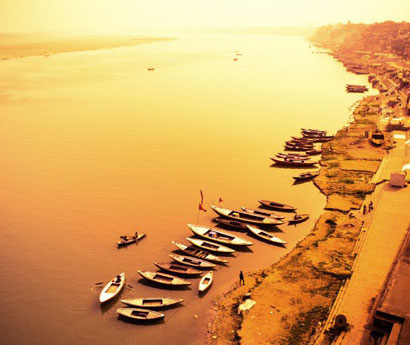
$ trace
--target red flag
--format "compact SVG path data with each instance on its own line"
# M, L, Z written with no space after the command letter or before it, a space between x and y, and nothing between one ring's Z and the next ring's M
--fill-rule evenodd
M203 194L202 190L200 190L201 202L202 205L203 203Z
M207 211L202 204L203 203L199 203L199 210L206 212L207 212Z
M221 202L223 202L223 200L220 196L219 200L219 204Z

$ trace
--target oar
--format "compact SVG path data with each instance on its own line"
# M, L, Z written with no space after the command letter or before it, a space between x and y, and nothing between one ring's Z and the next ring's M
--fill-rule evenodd
M95 285L100 285L104 283L105 282L99 282L95 283Z
M129 285L131 284L126 283L128 287L131 287L129 288L133 289L133 286Z

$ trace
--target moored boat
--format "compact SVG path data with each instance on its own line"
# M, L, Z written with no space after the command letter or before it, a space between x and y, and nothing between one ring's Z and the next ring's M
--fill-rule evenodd
M140 270L137 270L137 273L141 275L144 278L153 282L165 285L174 286L184 286L191 285L191 282L181 278L173 276L173 275L156 272Z
M284 149L287 151L293 151L304 152L308 151L312 149L312 147L306 147L302 145L291 145L285 144Z
M198 289L200 293L201 293L209 289L212 284L213 280L213 273L214 272L210 271L203 276L199 283Z
M299 214L301 215L296 214L292 220L291 218L288 222L289 225L294 224L300 223L307 220L309 217L309 215L307 214Z
M291 157L287 158L273 158L272 156L271 160L275 162L278 165L290 166L297 167L304 167L313 166L318 163L315 161L300 159Z
M295 146L302 146L306 147L313 148L313 143L306 140L305 141L297 140L293 140L289 141L286 141L285 143L286 145Z
M117 313L125 317L136 320L145 321L152 321L161 319L165 317L165 315L161 313L154 311L144 309L134 308L117 308Z
M264 206L274 210L285 212L295 212L296 210L296 208L292 206L276 202L268 200L258 200L259 203Z
M100 303L104 303L110 300L119 294L119 293L123 288L125 284L125 274L126 273L122 272L105 285L101 292L99 296L99 299Z
M219 215L223 217L241 221L254 224L265 225L276 225L276 220L273 219L268 217L265 217L240 211L223 208L212 205L211 204L211 208Z
M199 268L211 268L216 266L215 264L198 258L190 257L181 255L173 254L168 255L174 260L180 263L191 266Z
M175 274L190 276L196 275L200 275L202 272L191 267L187 267L187 266L174 263L161 263L153 262L157 267L165 271Z
M282 245L286 244L286 241L283 240L275 236L274 236L267 232L261 229L254 227L250 225L247 225L248 228L251 233L252 234L258 238L273 244L278 244Z
M240 231L247 230L246 224L242 222L230 219L228 219L220 217L217 217L213 219L221 225L235 229Z
M212 229L208 227L194 225L189 223L188 226L194 234L207 239L224 244L240 246L249 246L253 244L253 243L244 239L240 237L229 234L218 230Z
M224 259L218 257L206 251L202 250L199 249L193 246L188 246L184 244L178 243L174 241L172 241L172 245L173 243L179 249L183 252L191 256L197 257L201 259L206 259L204 260L211 261L221 263L227 263L228 261Z
M120 241L117 242L118 247L123 246L138 242L140 240L147 234L143 233L140 233L142 234L138 234L137 237L133 236L122 236Z
M186 239L194 245L202 249L209 250L214 252L223 253L233 253L236 251L235 250L214 242L206 241L207 240L193 238L187 237Z
M376 130L372 132L369 139L372 145L373 144L375 146L381 146L384 142L385 139L384 136L383 132L377 129Z
M312 179L317 176L319 175L319 171L312 171L308 172L305 172L293 177L294 178L296 182L305 181Z
M183 299L179 299L164 297L140 297L142 298L128 299L122 299L121 302L129 306L140 308L164 308L172 306L183 302Z
M276 219L277 223L274 225L279 225L283 224L283 220L282 219L286 217L270 212L261 210L254 210L254 209L241 206L241 208L243 211L248 213L260 215L266 217L270 217L274 219Z

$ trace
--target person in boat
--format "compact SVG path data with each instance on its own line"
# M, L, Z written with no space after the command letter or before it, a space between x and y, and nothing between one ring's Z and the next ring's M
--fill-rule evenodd
M117 283L120 283L121 282L121 278L120 275L117 275L115 279L116 284Z
M136 231L134 235L135 239L138 240L138 232Z
M245 285L243 272L241 270L239 274L240 285Z
M373 203L374 202L370 201L369 206L369 211L372 211L373 209Z
M294 219L295 220L297 220L301 218L301 216L300 216L296 213L295 212Z
M363 215L367 213L366 212L367 209L365 204L363 207Z

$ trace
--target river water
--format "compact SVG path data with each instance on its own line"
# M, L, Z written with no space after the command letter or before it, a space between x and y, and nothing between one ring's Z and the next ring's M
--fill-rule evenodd
M308 233L324 207L325 199L311 182L292 186L295 169L272 168L269 157L281 150L283 142L299 132L300 127L320 128L334 133L349 121L349 106L362 96L344 93L345 83L364 83L367 78L347 73L341 65L326 54L320 54L303 39L296 37L197 34L180 36L177 40L130 47L0 61L0 248L1 302L0 325L0 343L9 345L110 344L203 344L212 301L238 279L239 270L246 272L269 266L287 252ZM295 227L283 226L278 236L289 242L285 249L256 241L249 251L241 251L228 258L230 265L217 267L212 289L200 299L197 293L198 279L192 279L192 287L185 290L162 289L142 282L136 273L137 269L156 270L152 262L169 262L169 255L174 249L171 240L187 243L184 238L191 235L186 223L212 224L213 213L209 206L221 198L226 208L257 207L257 199L270 199L298 206L298 211L312 215L308 221ZM98 302L99 282L107 281L124 270L129 286L122 293L123 298L142 296L173 296L185 299L184 306L166 311L164 323L152 325L136 325L117 319L116 308L121 306L119 299L101 308ZM133 234L135 229L148 235L136 246L118 249L115 244L121 234ZM208 211L197 214L201 189L204 195L204 204Z

